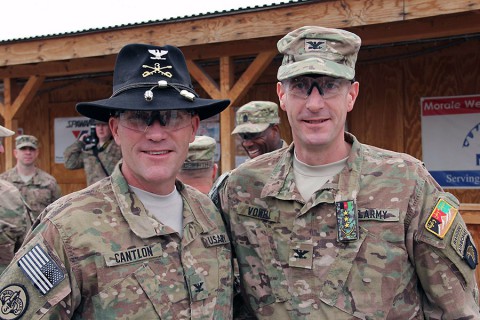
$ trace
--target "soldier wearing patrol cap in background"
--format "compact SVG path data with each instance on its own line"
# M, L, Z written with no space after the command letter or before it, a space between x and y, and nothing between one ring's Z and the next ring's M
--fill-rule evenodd
M459 202L454 196L442 190L420 161L408 155L363 144L344 129L347 113L352 110L359 91L359 84L355 79L355 64L361 41L358 36L345 30L306 26L290 32L278 42L278 50L285 56L278 72L277 92L282 110L286 111L292 131L293 141L289 148L278 150L245 163L233 170L220 192L220 201L231 235L240 270L243 293L246 301L259 319L336 319L480 319L475 271L478 263L477 249L458 210Z
M214 161L216 143L215 139L208 136L196 136L194 141L190 143L187 157L182 167L177 176L178 179L187 184L195 188L204 194L208 194L215 180L218 168L218 166Z
M115 142L107 122L95 121L94 128L94 134L90 133L83 134L71 145L64 150L64 164L65 168L72 170L84 168L88 186L110 175L113 171L116 165L121 158L121 152L120 148Z
M28 208L25 203L18 189L12 184L4 180L0 179L0 264L0 273L2 273L11 261L15 253L21 245L25 235L31 224ZM14 135L14 132L0 125L0 153L4 153L2 141L4 137L8 137Z
M35 166L39 153L39 143L37 137L30 135L21 135L15 138L15 144L14 155L17 160L16 166L0 175L0 178L10 182L17 187L30 208L34 219L50 204L61 197L61 191L55 178L51 175Z
M26 238L24 244L0 278L0 311L0 318L53 319L231 319L232 286L231 249L225 227L218 210L207 196L175 178L187 156L189 142L193 142L201 120L218 114L228 106L231 101L200 98L194 91L182 52L177 47L131 44L122 48L117 57L113 78L113 93L110 98L77 104L76 111L87 117L108 123L116 142L122 150L122 158L109 178L103 179L85 189L65 196L46 209Z
M238 109L236 113L236 126L231 134L238 134L242 140L241 144L250 159L252 159L261 155L287 146L287 144L281 139L279 126L280 120L278 113L278 106L276 103L267 101L251 101Z

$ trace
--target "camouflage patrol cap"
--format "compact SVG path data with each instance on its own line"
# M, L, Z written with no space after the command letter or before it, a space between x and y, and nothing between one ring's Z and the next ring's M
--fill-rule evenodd
M16 140L16 149L20 149L24 147L31 147L35 149L38 149L38 140L35 136L29 135L21 135L17 137L16 136L15 142Z
M213 166L214 160L215 150L216 144L216 140L208 136L196 136L194 141L189 144L189 148L187 157L182 167L183 171L184 170L207 169Z
M278 113L278 106L276 103L268 101L251 101L238 109L236 113L236 120L237 126L232 132L232 134L243 133L257 133L262 132L268 128L270 124L278 124L280 120Z
M0 125L0 137L7 137L12 136L15 132L4 127Z
M277 75L278 81L297 76L307 74L317 74L352 80L355 75L355 64L362 40L355 34L344 30L314 26L304 26L289 33L277 42L277 47L280 53L284 54L282 64L279 68Z

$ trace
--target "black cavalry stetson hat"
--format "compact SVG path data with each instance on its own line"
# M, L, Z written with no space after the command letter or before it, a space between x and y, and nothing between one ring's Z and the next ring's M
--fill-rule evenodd
M113 78L113 93L110 98L91 102L81 102L76 105L76 109L80 114L99 121L108 122L109 117L117 110L137 110L141 111L181 109L195 111L199 116L201 120L208 118L221 112L229 105L230 100L203 99L198 97L193 88L183 53L176 47L168 45L162 47L142 44L129 44L122 48L117 57Z

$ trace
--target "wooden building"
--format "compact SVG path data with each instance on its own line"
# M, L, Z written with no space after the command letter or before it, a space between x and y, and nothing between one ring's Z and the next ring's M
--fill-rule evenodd
M480 92L480 0L354 0L334 1L322 0L317 1L293 1L275 5L93 30L57 35L0 42L0 114L6 127L14 129L20 128L40 138L41 153L38 165L57 178L65 195L86 185L82 170L68 171L62 165L54 162L54 149L53 123L55 118L77 116L74 106L78 101L92 101L110 96L112 88L112 73L116 55L123 46L129 43L171 44L180 47L185 54L194 84L200 95L215 98L228 98L233 102L220 116L221 172L234 167L235 139L229 133L234 129L234 109L251 100L265 100L278 101L275 91L276 73L281 61L275 43L288 32L304 25L317 25L347 29L361 36L363 42L357 64L357 79L360 83L360 94L354 109L348 116L348 128L361 142L410 154L422 160L420 97L472 95ZM462 202L462 214L476 240L480 245L480 191L476 189L450 189ZM0 158L0 171L12 167L15 163L12 152L13 138L5 138L6 156ZM285 115L281 114L283 136L288 143L292 140Z

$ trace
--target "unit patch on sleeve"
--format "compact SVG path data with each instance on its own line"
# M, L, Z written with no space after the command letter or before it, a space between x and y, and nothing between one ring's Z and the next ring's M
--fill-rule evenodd
M466 240L465 249L463 257L471 269L475 269L478 263L478 254L476 249L472 241L470 236L468 236Z
M459 210L453 206L443 199L439 199L435 207L426 222L425 227L427 230L441 239L443 239L447 233L451 226Z
M29 297L27 291L23 285L19 284L10 284L3 288L0 292L0 319L5 319L14 320L20 318L24 314L28 307L29 301Z
M458 223L455 228L451 239L451 245L455 251L459 256L463 258L464 252L465 252L466 240L469 237L468 232L460 223Z
M31 249L21 258L19 259L18 264L23 273L28 277L38 290L44 295L46 294L62 281L65 277L65 273L49 255L37 244Z

